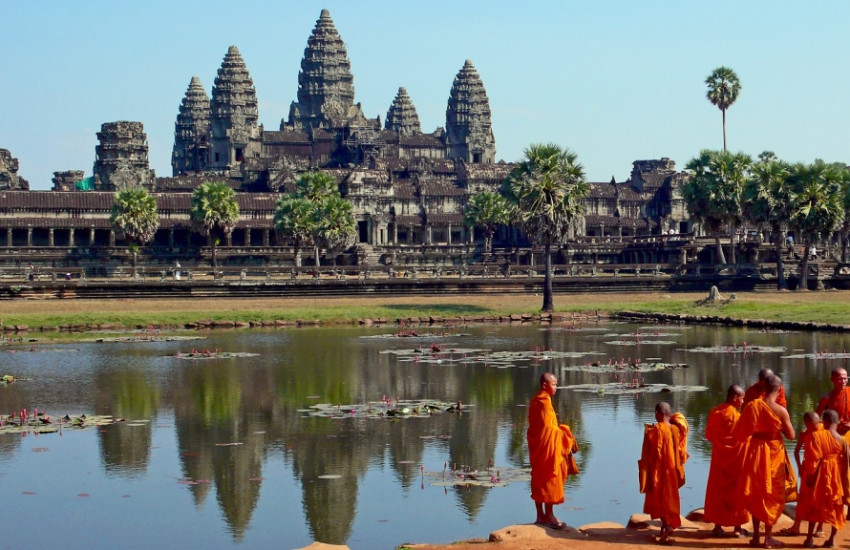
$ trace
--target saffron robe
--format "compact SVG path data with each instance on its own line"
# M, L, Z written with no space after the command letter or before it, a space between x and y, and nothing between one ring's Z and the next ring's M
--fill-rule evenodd
M737 491L738 476L742 466L745 447L733 436L734 426L740 416L739 412L733 405L724 402L711 410L708 416L706 428L706 438L712 445L711 461L706 490L704 510L704 521L722 526L738 526L748 522L750 518Z
M536 502L551 504L559 504L564 502L564 484L568 475L578 473L578 469L571 453L578 452L578 445L569 427L563 424L559 425L549 394L541 390L531 400L528 409L528 421L527 438L531 468L531 498Z
M847 492L847 467L846 442L838 442L829 430L821 429L813 432L807 447L800 476L803 484L808 487L809 493L802 506L798 503L798 517L809 522L821 522L831 525L837 529L841 529L845 525L844 503Z
M842 435L848 432L847 423L850 423L850 387L846 387L836 394L831 391L820 399L817 408L817 414L822 415L825 410L830 409L834 410L838 413L840 422L836 429Z
M681 453L686 453L687 432L683 433L677 425L660 422L654 425L645 425L645 430L639 469L640 490L645 496L643 512L650 515L653 519L659 518L673 529L681 526L679 489L685 482L684 462L688 458ZM686 423L680 414L677 424Z
M762 397L746 404L733 430L733 436L746 446L737 492L745 507L752 517L769 525L774 525L781 515L785 505L786 484L796 486L796 479L785 449L781 432L782 422Z
M759 381L747 388L743 401L744 406L748 403L759 398L764 398L766 395L765 384L763 381ZM784 387L780 387L779 394L776 399L776 403L787 409L787 401Z
M800 467L800 475L802 479L800 485L798 492L797 505L797 516L802 520L801 511L805 510L811 503L811 487L805 481L805 477L803 474L802 464ZM799 444L805 458L809 453L813 433L823 430L822 424L818 423L813 429L804 431L799 436Z

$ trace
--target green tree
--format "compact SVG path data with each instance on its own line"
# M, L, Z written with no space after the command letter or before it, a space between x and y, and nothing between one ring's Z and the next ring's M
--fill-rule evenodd
M132 261L133 277L137 278L137 257L139 245L148 243L152 240L159 226L159 221L156 202L155 198L142 187L130 187L117 192L111 209L110 222L113 227L129 241L132 254Z
M353 244L356 233L356 224L353 213L353 208L350 202L343 198L338 193L327 197L317 205L317 221L314 232L314 242L321 244L329 252L348 248ZM319 266L319 246L316 245L316 265Z
M799 290L809 290L809 249L823 236L827 236L841 225L844 217L843 200L844 183L848 178L847 170L842 165L825 163L821 160L810 164L795 163L790 169L789 182L795 195L790 222L792 227L798 230L804 245L803 258L800 268Z
M506 199L499 193L484 191L473 196L468 202L465 209L465 223L471 227L479 227L483 230L485 237L485 253L490 254L492 250L492 242L496 229L501 225L507 225L510 221L510 208Z
M848 239L850 239L850 178L845 178L842 185L842 202L844 213L844 217L841 230L841 263L847 263L848 259L847 253L848 245Z
M711 103L719 108L722 114L723 136L723 150L727 151L726 140L726 110L736 101L741 89L741 84L735 72L730 68L722 66L717 68L706 78L705 83L708 87L707 94L707 98Z
M313 204L308 199L298 198L291 195L287 195L278 199L274 216L275 224L275 230L280 234L292 240L294 247L294 260L296 267L301 267L301 249L304 243L308 242L312 237L316 223L315 209Z
M736 263L734 236L743 215L742 195L744 183L748 179L753 160L744 153L729 153L725 151L702 150L700 155L688 162L685 168L691 172L691 176L681 189L682 194L690 213L703 224L706 230L715 235L719 264L725 264L726 260L720 240L720 235L724 227L728 228L730 236L730 262Z
M745 182L743 194L748 219L759 226L770 228L775 250L778 276L777 289L782 290L788 288L784 272L783 257L783 249L784 243L783 234L787 228L788 222L792 214L792 205L795 199L792 189L788 183L789 167L786 163L776 160L775 156L769 156L762 153L759 157L761 161L753 165L751 177Z
M505 195L514 206L517 220L529 237L544 248L545 269L542 311L549 312L554 310L552 283L551 246L560 244L568 234L570 228L583 211L583 199L589 191L582 165L577 160L577 155L568 149L551 144L533 144L523 151L525 158L511 171L505 183Z
M319 204L326 198L332 196L340 196L338 185L334 177L327 173L318 171L303 173L296 182L296 190L295 194L300 198L304 198L315 204Z
M212 266L215 271L217 267L217 240L214 233L219 230L225 237L229 236L238 221L239 215L239 206L235 196L235 192L225 182L206 182L202 183L193 193L191 201L190 214L192 221L203 232L212 248Z

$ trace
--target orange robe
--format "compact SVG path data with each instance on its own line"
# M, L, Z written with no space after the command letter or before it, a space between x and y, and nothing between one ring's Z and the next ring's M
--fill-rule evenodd
M564 502L564 484L568 474L579 473L571 453L579 451L576 441L567 425L559 425L551 401L550 395L544 391L540 391L532 399L528 408L528 416L529 424L527 432L531 470L531 498L536 502L551 504L559 504Z
M684 435L677 425L660 422L654 425L645 425L645 430L641 458L639 462L640 490L645 493L644 512L654 519L661 518L663 522L674 528L681 526L679 489L685 482L684 462L688 458L681 453L686 451L686 427ZM681 417L676 424L681 424L685 417Z
M762 380L747 388L743 401L743 405L744 405L759 398L764 398L766 395L765 384ZM779 394L776 399L776 403L787 409L787 402L784 387L780 387Z
M834 410L838 413L840 423L837 427L838 432L843 435L848 432L847 424L850 423L850 387L845 387L839 393L834 395L831 391L820 399L817 408L817 414L822 415L825 410L830 409Z
M805 509L811 504L811 487L806 484L801 465L800 475L803 479L798 490L797 505L797 516L802 520L801 511ZM804 456L804 460L808 456L813 434L814 432L823 430L823 426L819 423L811 430L808 429L799 435L799 444Z
M706 430L706 438L712 445L711 463L707 484L704 509L704 521L722 526L739 526L749 521L749 515L737 493L738 476L742 467L744 447L733 435L733 429L740 415L738 411L733 405L724 402L711 410L708 416Z
M821 522L831 525L837 529L841 529L845 525L844 502L847 493L845 485L847 474L847 457L845 451L846 445L843 441L839 443L829 430L821 429L814 432L806 449L801 474L802 484L808 487L810 493L802 505L798 502L798 514L800 519L812 522Z
M773 411L763 399L759 398L746 404L733 430L733 436L746 446L737 492L747 510L752 516L768 525L774 525L781 515L786 502L785 497L786 483L793 483L796 488L796 478L788 460L781 433L782 421Z

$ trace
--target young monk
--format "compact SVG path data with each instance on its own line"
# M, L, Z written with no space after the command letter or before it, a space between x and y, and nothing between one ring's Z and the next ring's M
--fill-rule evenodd
M809 522L807 537L802 545L806 548L814 548L813 537L816 522L823 522L832 526L830 537L821 545L825 548L833 548L836 532L845 525L844 504L845 496L849 494L847 484L847 446L843 438L838 432L839 416L836 411L828 409L822 415L823 429L813 432L809 445L806 451L801 472L802 484L808 486L810 493L802 508L798 505L798 515Z
M564 529L567 525L556 517L553 510L554 506L564 502L564 485L567 475L578 474L578 469L571 453L578 453L578 446L568 425L559 424L550 398L556 393L558 380L553 373L544 373L540 379L540 391L531 399L528 409L528 422L527 437L531 467L531 497L535 502L537 515L535 524L555 529Z
M798 472L802 472L801 451L807 454L813 433L818 430L822 429L819 415L812 411L804 413L804 429L800 435L795 446L794 455L795 461L797 465ZM779 535L792 536L796 536L800 535L800 528L802 521L800 510L804 509L810 496L810 489L805 483L801 483L798 491L797 504L797 510L794 523L792 527L783 529L779 531Z
M738 493L752 517L754 530L750 545L757 546L761 545L759 532L760 524L764 522L764 548L775 548L783 545L772 537L773 527L781 515L785 505L785 486L789 476L794 477L793 469L786 468L787 456L782 437L793 440L796 435L787 410L776 402L782 383L778 377L772 375L765 380L766 396L746 403L732 433L746 448L744 461L739 478Z
M743 405L761 397L765 397L766 393L766 381L770 376L774 376L774 372L769 368L762 368L758 374L758 380L746 390L743 402ZM784 388L780 388L780 392L776 399L776 402L783 407L787 408L787 401Z
M734 526L733 535L740 537L750 534L741 526L749 521L749 514L743 505L742 499L736 493L739 473L742 466L744 446L733 435L733 429L740 415L739 411L744 397L744 389L735 383L727 391L726 400L709 412L706 428L706 438L712 445L711 461L706 490L704 510L704 521L715 523L712 535L716 537L724 535L723 526Z
M650 514L651 519L661 519L661 530L657 542L664 545L673 545L672 532L681 525L679 488L685 483L684 463L687 459L687 423L682 415L678 414L675 420L669 404L665 402L659 402L655 408L656 425L646 425L639 468L640 491L645 494L644 513Z

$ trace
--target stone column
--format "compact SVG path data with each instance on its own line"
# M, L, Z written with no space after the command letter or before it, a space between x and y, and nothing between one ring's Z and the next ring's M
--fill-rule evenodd
M115 242L116 238L115 231L111 229L109 231L109 246L111 247L115 247Z
M28 229L27 227L27 246L30 247L32 246L32 236L33 230L30 226Z
M474 227L472 226L466 226L466 228L468 239L468 243L470 244L474 244L475 240Z
M174 247L174 242L175 230L172 226L169 230L169 247Z
M447 243L450 247L452 244L452 225L448 223L447 230Z
M70 228L69 231L69 247L74 247L75 245L75 228Z
M426 244L431 245L433 241L432 240L432 227L429 223L427 226L426 233Z
M90 228L89 233L89 246L92 247L95 245L95 230L94 228Z
M412 226L407 226L408 231L407 232L407 239L406 237L407 244L411 244L412 240L413 228Z
M262 237L263 241L263 246L267 247L270 246L270 230L268 229L263 229Z
M13 230L11 227L7 228L6 239L6 246L8 247L12 247L13 245Z
M398 227L396 222L394 222L393 225L392 241L393 245L397 245L398 243Z
M232 232L226 235L225 244L226 246L231 247L232 245Z
M48 238L48 246L53 247L54 245L54 229L52 226L50 229L49 227Z
M249 228L245 228L244 232L244 236L245 246L251 246L251 229Z

